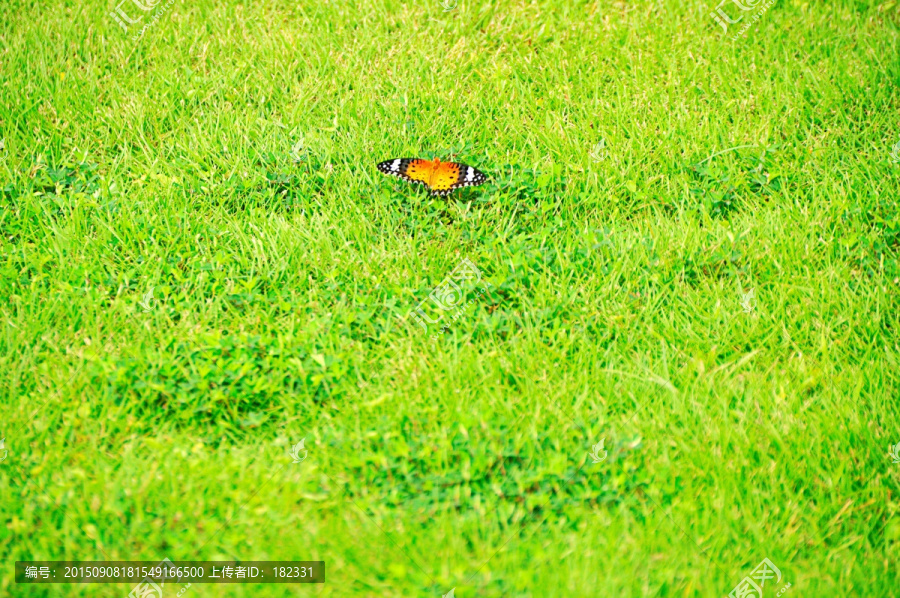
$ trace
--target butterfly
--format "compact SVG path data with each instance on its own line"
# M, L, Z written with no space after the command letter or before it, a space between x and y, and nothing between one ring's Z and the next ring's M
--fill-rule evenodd
M414 158L399 158L377 163L378 170L385 174L396 176L409 182L426 185L433 195L448 195L451 191L461 187L479 185L487 179L486 175L473 167L464 164L453 162L442 162L436 158L432 161Z

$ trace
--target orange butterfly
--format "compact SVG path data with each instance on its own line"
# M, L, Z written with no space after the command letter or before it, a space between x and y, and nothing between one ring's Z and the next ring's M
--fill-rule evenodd
M453 190L461 187L478 185L486 181L486 175L471 166L454 162L442 162L436 158L432 161L412 158L399 158L378 163L377 168L383 173L401 178L409 182L426 185L433 195L447 195Z

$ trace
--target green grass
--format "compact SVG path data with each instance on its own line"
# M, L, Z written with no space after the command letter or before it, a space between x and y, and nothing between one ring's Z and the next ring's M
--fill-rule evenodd
M183 596L440 596L455 587L455 596L725 596L765 556L777 565L791 587L784 596L899 596L900 467L888 458L888 445L899 443L900 167L889 156L900 137L900 3L778 1L744 38L731 42L709 15L717 2L466 2L446 13L438 3L177 0L137 43L112 20L110 2L6 0L0 11L0 356L0 430L10 454L0 468L0 596L126 596L130 584L24 586L13 581L14 560L325 560L325 585L193 585ZM400 156L455 157L490 174L488 184L440 200L375 171L375 162ZM437 341L406 316L467 256L492 284ZM310 452L302 464L292 464L288 449L303 437ZM609 458L594 464L587 453L603 437ZM740 301L752 288L756 306L746 314Z

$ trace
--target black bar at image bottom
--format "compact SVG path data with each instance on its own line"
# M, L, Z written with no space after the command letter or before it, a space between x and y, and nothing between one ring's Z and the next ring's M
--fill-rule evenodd
M88 583L111 583L142 582L151 586L181 583L324 583L324 561L181 561L177 563L166 558L162 561L15 561L15 582L21 584Z

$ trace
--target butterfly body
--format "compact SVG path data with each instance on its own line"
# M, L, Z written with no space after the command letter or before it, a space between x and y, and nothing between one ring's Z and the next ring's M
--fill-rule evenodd
M442 162L436 158L432 161L414 158L399 158L377 163L378 170L385 174L391 175L413 183L426 185L433 195L448 195L451 191L462 187L478 185L486 181L486 176L475 168L464 164L453 162Z

